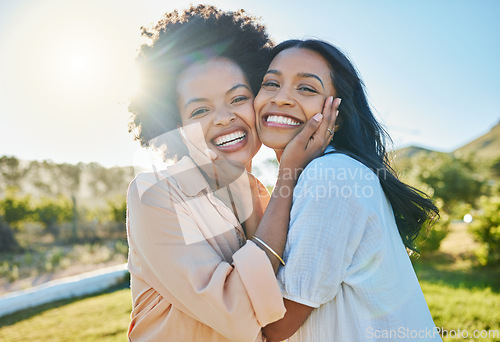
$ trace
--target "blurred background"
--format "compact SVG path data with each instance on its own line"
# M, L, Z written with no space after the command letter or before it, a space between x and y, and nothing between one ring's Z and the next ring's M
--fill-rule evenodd
M364 80L371 105L393 139L390 149L394 168L402 179L433 196L441 209L441 220L419 238L421 255L412 259L436 325L449 332L443 334L445 340L454 340L453 331L466 329L471 338L474 330L487 331L477 341L500 341L500 312L500 120L497 100L500 93L500 2L493 0L455 0L402 2L394 0L308 1L227 1L205 2L227 10L244 10L258 18L276 43L289 38L320 38L335 44L351 58ZM137 155L142 152L128 131L127 100L138 88L134 59L141 42L140 27L154 24L165 12L188 7L191 1L116 0L100 1L0 0L0 296L65 277L126 262L128 248L125 233L126 190L137 169ZM58 302L0 317L0 341L41 340L125 340L130 310L130 294L126 283L104 294ZM276 170L273 153L263 147L254 164L255 174L272 188Z

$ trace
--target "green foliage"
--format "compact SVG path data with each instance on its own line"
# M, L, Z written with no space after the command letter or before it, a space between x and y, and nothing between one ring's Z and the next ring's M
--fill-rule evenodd
M0 159L0 175L3 180L0 184L2 183L7 185L7 187L13 187L20 188L20 182L26 173L26 170L20 167L20 161L16 157L2 156Z
M480 209L474 217L474 221L471 226L472 231L477 240L481 243L481 247L477 252L478 259L482 265L491 266L500 266L500 197L483 197L480 201Z
M441 153L419 153L414 158L401 160L395 164L396 170L402 174L402 180L422 190L435 199L442 199L442 209L453 217L458 218L463 216L462 209L464 205L474 206L481 195L487 193L488 189L488 184L483 170L483 166L471 159L459 158L453 155Z
M127 205L126 200L122 199L124 200L113 201L115 202L108 201L108 205L111 215L113 221L116 222L125 224L126 220Z
M443 206L446 211L452 211L453 207L460 203L467 203L473 205L477 199L484 191L485 181L478 175L473 162L466 160L460 159L450 155L443 155L438 158L434 158L426 161L424 169L420 172L419 177L420 181L430 186L433 190L435 197L443 200Z
M490 165L490 169L492 176L498 179L500 179L500 157L497 157L492 161Z
M68 222L72 220L74 214L71 201L64 197L60 196L59 198L55 199L45 197L40 200L35 209L34 214L35 220L43 224L48 232L52 234L57 238L59 230L58 232L57 224L60 224L64 222Z
M442 242L449 232L450 219L449 215L445 213L442 209L442 205L438 201L438 206L440 209L440 217L438 221L431 227L426 231L421 232L415 241L418 248L422 254L438 250Z
M29 196L19 197L15 196L15 192L9 191L6 197L0 200L0 214L5 222L11 227L19 228L19 225L21 222L29 220L32 216L33 212L31 206L31 200Z

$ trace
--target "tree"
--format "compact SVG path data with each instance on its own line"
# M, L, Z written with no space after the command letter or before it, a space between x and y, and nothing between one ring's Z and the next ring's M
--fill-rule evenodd
M0 159L0 174L4 182L7 186L7 188L21 188L20 182L26 173L28 171L23 169L20 166L20 162L17 158L13 157L6 156L2 156Z
M486 266L500 266L500 197L483 197L480 201L480 209L475 217L474 221L471 226L471 229L476 238L481 244L481 248L476 252L480 263Z
M1 217L0 218L0 253L7 252L14 252L18 250L19 250L19 245L11 228L5 223Z
M15 228L19 228L19 224L23 221L27 220L31 217L32 213L30 201L30 198L27 196L20 198L10 195L0 201L1 212L3 219L10 227Z
M35 214L35 219L43 224L47 232L53 235L55 239L58 239L60 231L58 225L64 222L70 221L73 217L73 212L72 203L66 198L61 196L56 199L47 198L47 197L41 199L41 200L36 207L34 212Z
M109 201L108 203L113 221L118 223L122 223L124 225L126 221L127 202L124 200L120 201L114 202Z
M31 207L30 198L27 196L20 198L16 196L16 191L10 190L5 198L0 201L0 252L12 252L19 249L19 245L15 237L13 229L19 229L22 222L30 219L32 215L32 211Z
M422 230L418 236L415 242L421 254L424 255L429 252L436 251L438 250L442 242L449 232L450 218L448 214L442 210L442 201L438 200L436 204L440 211L440 216L439 220L430 227L428 231Z
M474 207L479 197L487 192L488 184L485 177L482 172L482 167L477 163L470 159L459 158L450 154L438 153L431 153L429 154L420 154L416 157L403 163L398 166L399 171L404 171L404 180L410 184L424 191L435 199L441 199L443 203L442 209L447 213L457 216L456 209L462 204L468 204ZM400 165L405 165L402 170Z

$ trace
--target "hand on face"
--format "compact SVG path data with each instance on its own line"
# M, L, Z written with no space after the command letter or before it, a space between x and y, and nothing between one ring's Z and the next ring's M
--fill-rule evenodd
M284 173L296 180L302 171L309 162L322 154L333 138L335 124L338 114L338 108L341 102L340 98L334 99L331 95L325 102L322 113L318 113L308 120L302 130L288 143L283 152L280 159L280 172L284 177Z
M286 147L287 152L291 150L295 153L306 153L299 159L306 163L324 151L333 136L328 130L329 128L333 133L337 109L340 103L340 99L334 101L332 106L332 100L337 95L332 83L331 70L325 59L317 52L301 48L290 48L280 52L272 61L264 78L261 89L256 97L254 102L257 118L256 126L261 140L265 145L274 149L280 157ZM314 115L323 112L324 119L321 125L310 120ZM300 131L307 129L303 136L299 137ZM288 161L282 159L281 163ZM331 101L326 99L331 97Z

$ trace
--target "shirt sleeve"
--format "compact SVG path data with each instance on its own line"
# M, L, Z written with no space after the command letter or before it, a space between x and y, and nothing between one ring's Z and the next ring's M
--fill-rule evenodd
M148 190L140 194L137 183L145 180L136 178L129 187L128 200L128 216L129 242L132 252L136 254L141 275L146 282L177 308L193 318L207 325L230 340L237 341L254 341L262 327L284 316L285 310L281 294L271 264L266 255L259 247L249 241L233 255L233 264L224 261L206 239L188 245L183 238L183 228L198 229L195 218L173 187L165 186L166 182L139 185Z
M367 202L375 187L381 187L375 174L361 164L344 155L334 154L319 158L310 163L301 176L294 191L289 232L284 254L286 265L279 270L278 279L284 298L315 308L333 299L336 295L349 267L363 235L369 215Z

